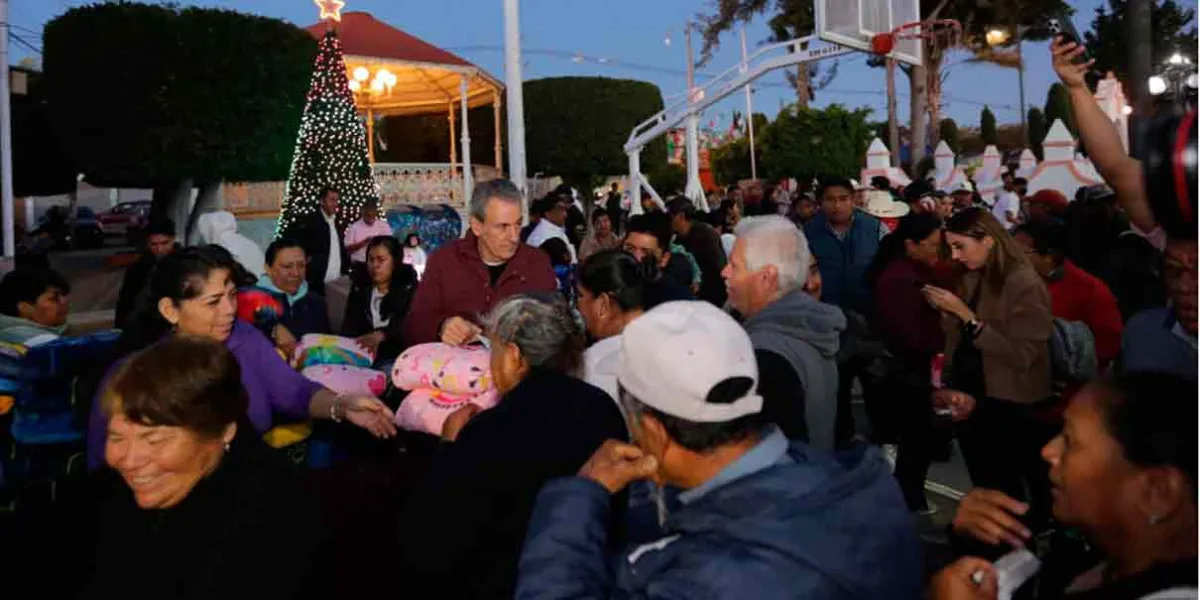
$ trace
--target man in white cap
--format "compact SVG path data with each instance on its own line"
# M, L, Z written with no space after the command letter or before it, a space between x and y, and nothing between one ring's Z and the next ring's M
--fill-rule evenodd
M951 191L951 197L953 200L953 212L956 213L974 205L974 188L970 181L964 180L956 184Z
M729 315L705 302L667 302L629 324L622 334L622 356L617 378L634 445L609 440L574 477L552 481L542 489L532 515L519 568L517 598L871 598L911 598L920 596L922 572L920 545L898 489L882 457L866 447L835 457L787 440L775 426L766 424L760 415L763 402L757 391L758 371L750 339ZM612 496L641 478L681 490L677 508L663 517L664 538L622 552L618 560L609 563L606 546Z

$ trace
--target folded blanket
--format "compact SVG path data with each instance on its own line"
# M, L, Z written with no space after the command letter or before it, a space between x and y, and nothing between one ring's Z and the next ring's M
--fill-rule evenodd
M372 351L358 343L355 339L346 337L321 334L308 334L301 337L294 357L299 358L303 357L300 367L304 368L317 365L341 365L368 368L373 364L375 357Z
M403 429L441 435L443 424L450 414L469 403L474 404L482 409L487 409L496 405L499 399L494 387L482 394L471 396L456 395L429 388L422 388L411 392L401 404L395 415L394 424Z
M392 381L398 388L411 391L426 388L431 388L454 395L468 396L482 393L492 388L490 369L490 351L480 347L455 347L440 343L428 343L411 347L396 359L392 371Z
M386 388L386 377L384 373L367 368L342 365L317 365L304 368L301 372L307 378L320 384L339 395L356 396L368 396L377 397L383 394Z

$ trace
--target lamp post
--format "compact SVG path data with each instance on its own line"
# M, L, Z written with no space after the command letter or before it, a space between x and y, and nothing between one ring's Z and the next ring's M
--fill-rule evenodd
M1018 65L1019 109L1023 143L1027 148L1030 143L1028 136L1025 89L1023 55L1022 47L1023 35L1022 29L1019 25L1013 27L1011 32L1007 29L999 27L993 27L986 32L985 37L987 44L992 48L1006 44L1015 34L1015 42Z
M373 112L371 104L375 98L390 95L397 80L396 75L385 68L381 68L376 71L373 78L369 69L364 66L358 66L352 70L349 85L351 92L355 95L357 103L364 107L366 115L366 130L368 145L368 156L371 163L375 163L374 150Z
M1158 73L1148 78L1147 83L1148 91L1158 105L1177 112L1185 112L1195 106L1198 83L1196 68L1190 59L1179 52L1174 52L1158 70Z

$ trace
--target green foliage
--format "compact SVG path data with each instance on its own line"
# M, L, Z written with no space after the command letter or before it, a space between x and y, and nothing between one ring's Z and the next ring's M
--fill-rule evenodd
M1044 111L1044 118L1047 130L1052 126L1055 121L1060 119L1074 135L1077 130L1070 103L1069 92L1062 83L1054 83L1048 91Z
M739 181L752 178L748 138L742 137L710 150L710 165L716 183L722 186L732 185ZM756 129L756 133L764 131L762 129Z
M349 86L340 41L332 30L322 38L312 72L312 81L299 130L295 140L295 150L276 232L288 232L300 218L317 211L321 191L328 185L339 190L339 224L344 225L357 219L364 201L378 201L378 192L369 163L365 126L359 118Z
M48 23L44 31L45 98L61 136L81 170L93 184L152 187L182 179L279 180L286 175L316 43L308 33L284 21L223 10L126 3L106 3L73 8Z
M1049 129L1049 125L1042 110L1036 107L1028 109L1026 122L1031 149L1040 161L1043 155L1043 148L1042 143Z
M1128 0L1108 0L1109 8L1097 7L1091 26L1091 30L1084 33L1084 40L1090 53L1096 60L1093 70L1101 74L1111 71L1122 81L1127 82L1129 74L1128 26L1126 19ZM1195 10L1179 3L1175 0L1151 0L1152 51L1152 64L1156 66L1164 63L1170 55L1177 51L1196 60L1197 30L1195 22Z
M783 110L755 141L760 144L759 161L759 175L774 180L793 177L800 181L807 181L819 175L837 174L842 175L856 173L864 163L866 150L874 134L869 123L870 109L847 110L840 105L834 104L824 109L798 109L793 107Z
M989 107L985 106L981 111L980 124L981 135L984 145L996 145L998 141L997 126L996 117Z
M669 195L682 194L686 186L687 176L685 168L680 164L662 164L651 170L646 175L654 189L665 199Z
M941 140L946 142L953 152L959 153L961 148L960 141L960 133L957 123L951 118L947 118L942 120L939 126L939 136Z
M646 82L596 77L561 77L526 81L523 86L526 121L527 172L562 176L564 180L582 182L600 176L624 173L628 168L628 160L623 147L634 127L663 109L662 95L657 86ZM657 166L666 164L666 139L660 138L646 145L642 151L641 164L644 172L653 172Z

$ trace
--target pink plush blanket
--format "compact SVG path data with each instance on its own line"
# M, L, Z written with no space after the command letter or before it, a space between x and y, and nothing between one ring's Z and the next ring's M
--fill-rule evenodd
M469 402L483 409L491 408L500 400L491 380L490 365L490 353L486 348L454 347L439 343L430 343L412 347L397 358L392 370L392 381L399 388L411 391L396 413L395 422L400 428L440 435L446 417Z

